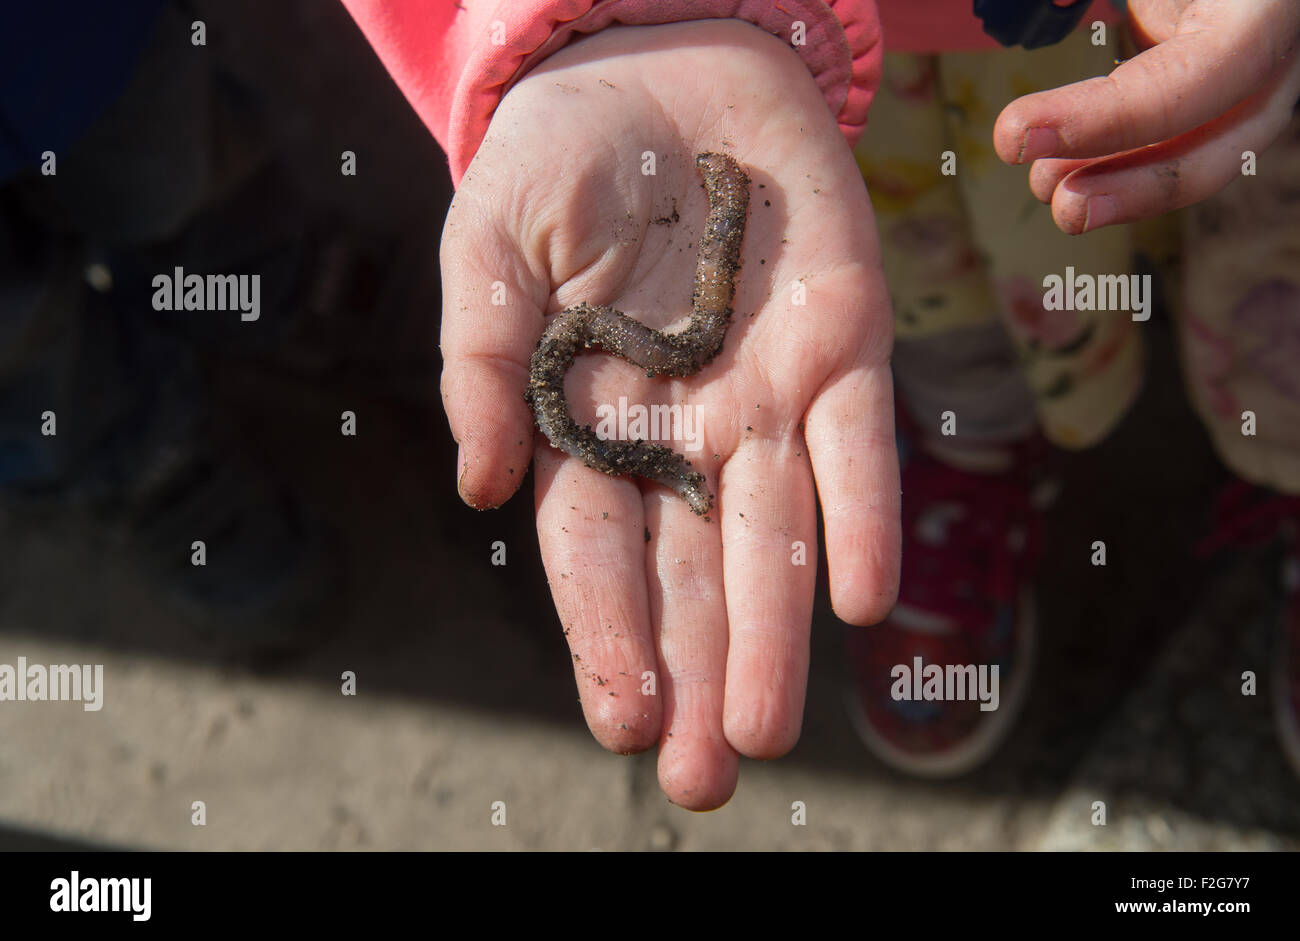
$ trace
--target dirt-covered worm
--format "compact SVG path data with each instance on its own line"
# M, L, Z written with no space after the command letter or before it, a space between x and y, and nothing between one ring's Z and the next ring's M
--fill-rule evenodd
M572 417L563 389L564 376L580 350L596 347L645 369L648 376L686 377L698 372L720 352L732 315L732 303L748 209L750 178L730 156L717 153L703 153L696 157L696 167L703 180L710 208L699 244L691 317L687 327L674 335L655 330L613 308L582 303L565 309L549 324L531 358L529 383L525 398L534 410L536 424L553 445L584 462L587 466L613 476L634 475L655 481L677 492L697 515L706 516L713 504L702 473L691 470L690 462L669 447L644 441L603 440L588 426L579 426Z

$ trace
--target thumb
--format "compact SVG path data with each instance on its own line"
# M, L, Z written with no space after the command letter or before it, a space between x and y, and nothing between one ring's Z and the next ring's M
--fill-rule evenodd
M490 207L463 188L450 208L441 245L443 304L441 347L443 358L441 394L454 439L458 442L457 485L461 498L471 506L483 510L501 505L518 489L533 453L533 417L524 399L530 356L541 333L546 291L527 270L515 235L495 219Z

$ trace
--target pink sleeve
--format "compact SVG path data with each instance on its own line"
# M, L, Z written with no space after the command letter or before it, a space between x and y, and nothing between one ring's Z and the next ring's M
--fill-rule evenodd
M404 94L448 154L453 183L457 186L484 136L497 103L514 82L577 35L593 33L610 25L651 25L705 18L738 18L754 24L790 43L794 21L804 22L806 42L792 47L803 59L851 145L862 132L881 69L881 32L874 0L494 0L342 0Z

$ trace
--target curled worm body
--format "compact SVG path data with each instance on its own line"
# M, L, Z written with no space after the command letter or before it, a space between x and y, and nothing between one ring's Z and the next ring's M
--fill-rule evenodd
M575 357L586 348L598 348L645 369L649 376L687 377L699 371L720 352L732 315L732 304L747 216L750 180L738 164L726 154L704 153L696 157L696 167L703 180L710 208L700 241L689 326L674 335L655 330L613 308L582 303L563 310L547 327L531 359L529 384L525 397L533 409L537 425L554 446L583 461L587 466L613 476L630 474L653 480L677 492L697 515L705 516L713 505L704 478L682 455L662 445L641 441L602 440L589 426L579 426L573 419L564 395L563 379Z

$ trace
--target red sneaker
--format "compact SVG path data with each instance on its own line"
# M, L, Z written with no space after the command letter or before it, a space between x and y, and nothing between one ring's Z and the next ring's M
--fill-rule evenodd
M1040 546L1041 510L1034 505L1029 475L1022 470L999 474L975 474L957 470L919 452L903 465L902 552L899 601L886 621L879 626L849 630L847 645L853 679L848 706L859 735L870 751L891 767L921 777L949 777L965 773L986 760L1005 739L1024 701L1034 653L1036 632L1031 578ZM942 668L942 683L934 680L933 664Z

